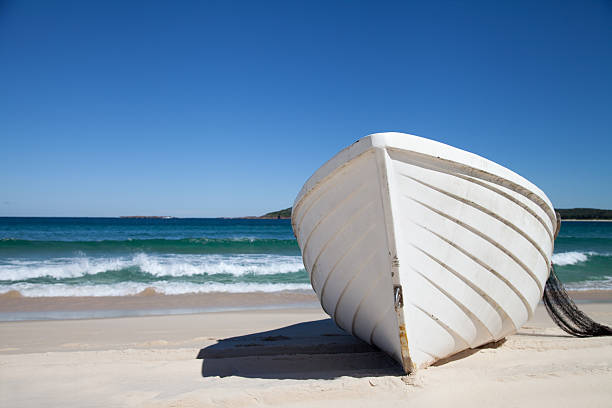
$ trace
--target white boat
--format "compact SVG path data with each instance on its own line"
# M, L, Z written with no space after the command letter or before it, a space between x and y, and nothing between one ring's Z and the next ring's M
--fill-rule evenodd
M342 329L379 348L397 360L406 372L411 372L459 352L501 339L517 331L532 315L542 295L549 274L557 221L553 205L542 191L521 176L485 158L432 140L401 133L380 133L365 137L340 152L326 163L305 183L293 205L292 224L312 286L324 309Z

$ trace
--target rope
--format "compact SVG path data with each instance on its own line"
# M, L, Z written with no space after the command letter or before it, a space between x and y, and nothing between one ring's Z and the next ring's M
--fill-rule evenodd
M562 329L566 332L576 337L584 337L607 336L612 335L612 328L598 323L589 318L585 313L578 309L576 305L567 293L561 282L558 279L554 270L551 265L551 272L545 286L543 301L548 312L554 322Z
M551 263L550 274L545 286L543 297L543 301L548 312L553 321L563 330L573 336L578 337L585 337L608 336L612 336L612 328L595 322L579 309L567 293L563 285L559 280ZM555 235L556 237L560 228L561 217L557 212L557 229Z

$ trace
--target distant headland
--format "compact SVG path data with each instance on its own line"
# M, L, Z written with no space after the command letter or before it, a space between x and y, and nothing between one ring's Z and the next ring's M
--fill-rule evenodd
M555 209L561 216L562 220L576 220L587 221L612 220L612 210L601 209L587 208L574 208L570 209Z
M142 216L138 215L136 216L121 216L118 218L127 219L173 219L177 217L169 216Z
M561 216L562 220L574 220L587 221L612 220L612 210L588 208L571 208L569 209L556 209ZM241 217L239 218L252 219L291 219L292 209L290 206L289 208L284 209L267 213L261 216L251 216Z
M240 217L238 218L245 219L291 219L292 207L291 207L284 209L267 213L261 216L250 216Z

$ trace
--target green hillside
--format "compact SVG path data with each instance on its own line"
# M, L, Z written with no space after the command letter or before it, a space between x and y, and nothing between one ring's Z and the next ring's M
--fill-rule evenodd
M278 219L291 218L292 209L290 206L289 208L283 209L281 210L268 213L260 217L261 218L271 218Z
M587 208L574 208L570 209L556 209L560 214L562 219L572 219L583 220L587 219L600 220L612 220L612 210L599 209Z

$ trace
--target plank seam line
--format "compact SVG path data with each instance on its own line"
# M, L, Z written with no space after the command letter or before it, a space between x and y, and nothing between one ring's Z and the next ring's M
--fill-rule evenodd
M311 283L314 289L315 272L319 273L318 264L319 260L321 256L326 250L331 243L337 238L339 234L355 221L356 217L370 207L374 202L373 201L360 208L351 215L342 225L326 242L323 246L320 251L317 255L313 263L311 270ZM363 239L363 237L373 229L375 225L371 225L362 235L359 240ZM339 261L343 259L347 252L345 251L341 258L337 261L333 268L335 268ZM346 251L350 251L354 246L358 242L354 242ZM321 300L322 298L322 293L321 294ZM329 272L328 277L329 279Z
M453 169L468 176L474 177L486 180L492 183L514 190L539 206L549 217L552 225L556 225L556 216L553 210L549 207L547 203L535 193L515 182L506 179L498 175L450 160L432 156L427 154L401 150L388 147L388 151L401 154L404 154L416 159L417 162L426 162L437 161L444 164ZM529 183L531 183L516 173L512 172Z
M503 315L501 319L508 319L516 330L517 328L513 321L510 317L508 313L500 304L490 297L479 287L466 277L458 273L456 270L435 257L415 244L409 243L413 247L428 257L461 280L468 286L483 298L486 302L490 304L494 310L496 310Z
M360 186L347 195L334 206L334 208L329 211L322 217L318 220L316 224L310 232L308 236L302 249L302 253L306 256L308 246L311 238L322 222L333 214L341 208L345 204L350 201L351 198L366 187L368 183L362 183Z
M321 290L321 300L323 298L327 284L330 278L335 271L338 266L341 262L358 244L362 242L371 231L375 228L375 224L371 224L358 239L354 240L352 244L346 249L342 255L336 262L332 268L327 275L327 276Z
M319 202L322 197L330 190L335 186L331 183L321 187L317 195L308 206L304 210L301 215L297 215L296 218L299 216L300 220L296 222L296 226L298 231L294 231L298 236L297 232L301 230L303 221L306 216L314 206L315 204ZM296 214L298 214L298 211L300 211L300 207L292 210Z
M445 330L453 337L453 341L456 337L463 342L465 346L470 347L469 342L464 339L461 335L439 319L432 314L428 312L422 307L412 302L411 301L411 305L420 311ZM450 354L454 353L457 347L455 347Z
M497 214L476 203L439 188L410 176L406 174L400 173L403 176L431 189L472 207L493 218L501 222L519 234L534 246L543 258L546 264L550 263L548 258L540 246L533 239L511 222Z
M382 274L378 274L376 279L369 288L368 292L363 296L355 310L352 321L351 326L351 332L354 336L355 334L355 325L357 317L358 316L361 309L361 308L365 302L374 291L374 290L383 278Z
M385 317L388 313L393 307L393 305L391 305L385 309L383 313L382 312L376 320L376 324L373 327L369 337L369 343L374 345L373 341L373 337L376 330L384 319ZM394 318L396 315L394 312L393 314ZM399 338L398 336L398 340L399 342Z
M527 273L528 273L538 286L541 296L543 292L543 286L533 271L529 268L513 254L509 250L487 235L473 227L459 220L416 199L406 195L405 197L419 204L437 214L457 224L478 236L499 249L515 262ZM456 246L453 242L452 246Z
M411 269L421 276L427 281L444 295L456 304L472 321L475 327L482 326L491 339L496 338L489 329L484 323L484 322L468 309L465 305L436 283L431 279L421 272L411 267ZM476 324L473 322L479 322Z
M484 179L480 179L474 176L467 175L457 171L453 172L454 167L447 169L428 162L424 162L423 159L418 158L410 162L403 162L406 164L424 169L442 173L454 177L459 178L472 183L477 184L494 192L506 198L527 211L539 221L542 225L552 241L554 241L552 227L553 223L551 223L551 227L548 226L542 217L538 214L529 206L513 196L503 191L502 188L508 189L508 187L492 181ZM527 197L523 194L516 192L515 193L519 196L524 198L532 203L545 214L547 218L550 222L549 216L543 208L535 202ZM400 172L400 174L405 175L404 173Z
M479 179L465 175L459 174L451 174L454 176L465 180L469 182L477 184L494 192L500 195L513 202L528 212L543 226L549 237L553 242L554 240L553 233L546 224L539 214L537 214L534 210L524 203L507 193L497 187L495 187L492 185L484 182ZM519 196L524 197L523 194ZM542 208L538 206L537 208Z
M376 254L376 251L372 251L372 252L365 260L361 265L358 270L348 281L345 285L340 295L337 300L334 308L333 317L334 321L336 321L336 318L338 307L341 302L344 295L348 289L355 280L366 268L370 263Z
M413 222L453 247L466 256L478 264L482 267L490 272L500 280L514 292L521 300L527 309L529 317L530 319L533 315L533 311L530 304L524 296L516 287L516 286L495 270L477 257L475 255L471 254L463 248L452 241L433 231L428 228L413 221Z

